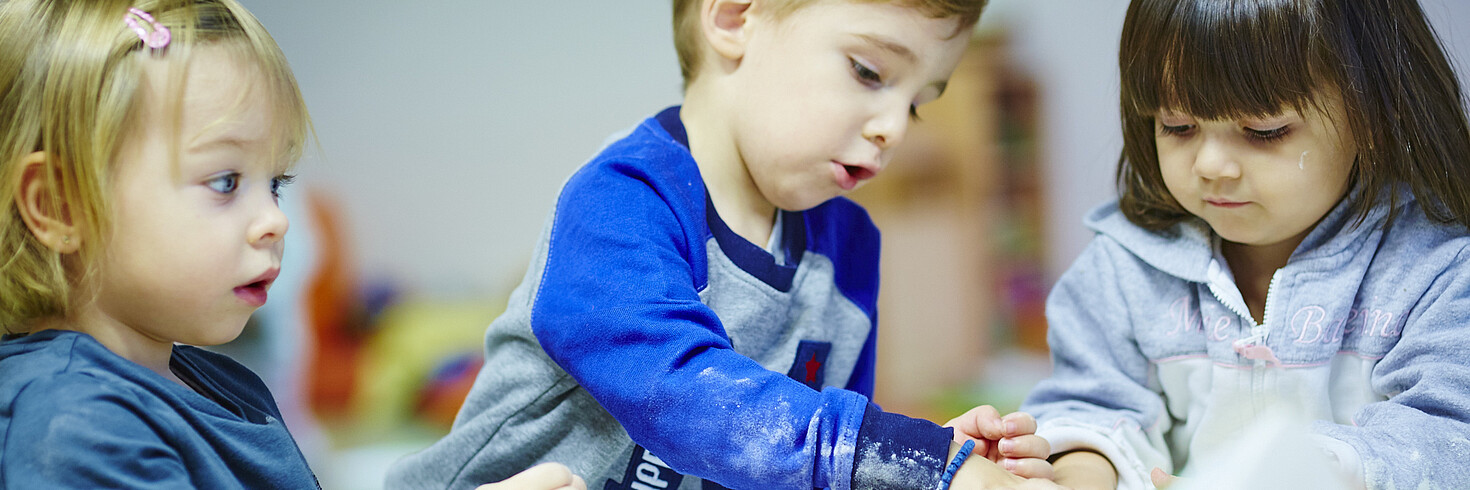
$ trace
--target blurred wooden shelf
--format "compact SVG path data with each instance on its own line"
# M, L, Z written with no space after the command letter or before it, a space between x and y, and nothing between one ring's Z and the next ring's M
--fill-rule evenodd
M1036 137L1039 110L1035 86L1009 67L1005 38L993 34L974 40L940 99L919 109L922 121L911 126L891 164L880 177L854 192L851 197L865 206L883 232L882 281L879 302L880 333L876 402L889 410L943 422L959 413L940 413L944 398L974 385L983 374L986 356L1005 346L1045 350L1042 282L1044 249L1040 221L1043 215Z

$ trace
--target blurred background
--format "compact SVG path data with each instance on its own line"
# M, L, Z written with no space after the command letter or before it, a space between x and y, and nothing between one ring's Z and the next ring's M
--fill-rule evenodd
M319 147L309 152L282 204L292 220L283 275L244 336L221 348L250 365L268 381L323 484L328 489L379 488L386 464L437 439L449 425L481 362L480 337L522 274L561 183L613 134L680 100L680 81L666 1L568 1L442 0L409 3L380 0L243 0L274 35L294 67L314 120ZM1048 369L1042 304L1052 283L1091 238L1080 222L1087 210L1113 196L1113 170L1122 144L1117 121L1117 44L1127 0L993 0L944 99L925 107L889 172L852 196L868 207L884 234L878 403L889 409L942 422L974 405L988 403L1010 411ZM1422 0L1465 83L1470 54L1470 1Z

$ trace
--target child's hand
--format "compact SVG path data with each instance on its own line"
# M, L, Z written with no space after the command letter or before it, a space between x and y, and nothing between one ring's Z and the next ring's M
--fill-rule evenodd
M586 490L586 485L582 478L572 473L569 468L559 463L544 463L533 467L498 483L492 483L479 486L476 490Z
M1150 472L1150 475L1153 485L1160 490L1164 490L1180 479L1174 476L1170 475L1160 468L1156 467Z
M1047 459L1050 455L1050 445L1045 439L1034 435L1037 426L1034 418L1023 412L1015 412L1002 417L995 408L986 405L977 407L948 422L944 426L953 428L955 442L976 439L975 455L980 455L1019 476L1029 478L1053 478L1053 470Z
M1017 490L1028 489L1051 490L1063 490L1067 489L1047 479L1026 479L1011 473L994 462L976 457L972 457L964 462L951 480L950 490L1006 489ZM953 460L953 455L960 446L952 443L950 453Z

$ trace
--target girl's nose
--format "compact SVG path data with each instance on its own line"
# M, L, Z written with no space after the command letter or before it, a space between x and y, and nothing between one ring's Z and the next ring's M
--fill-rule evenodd
M1193 167L1194 173L1202 178L1210 180L1227 179L1238 179L1241 175L1241 169L1230 149L1228 144L1206 137L1201 143L1196 153Z
M282 241L289 227L289 220L272 198L269 202L263 205L263 209L253 221L248 232L248 238L251 245L258 247L274 246Z

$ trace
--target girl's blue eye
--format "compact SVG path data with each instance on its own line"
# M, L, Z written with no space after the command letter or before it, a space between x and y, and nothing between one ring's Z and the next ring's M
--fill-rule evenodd
M294 182L296 176L287 174L283 174L272 179L271 186L271 192L274 199L278 201L280 200L282 189Z
M240 174L235 172L230 172L213 178L205 182L205 185L214 191L221 194L232 194L238 187Z
M875 71L855 59L850 59L851 65L855 76L863 83L871 85L881 85L882 81L881 76Z

